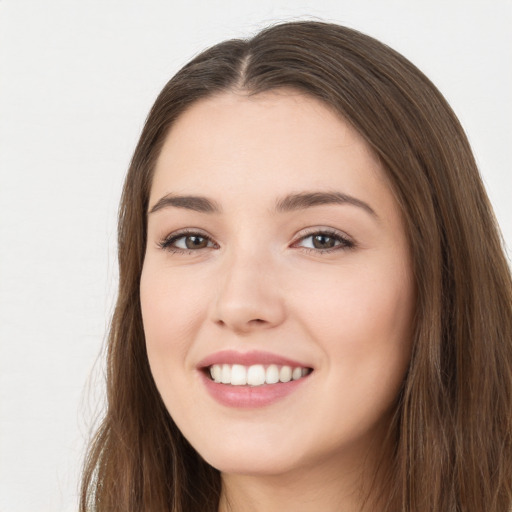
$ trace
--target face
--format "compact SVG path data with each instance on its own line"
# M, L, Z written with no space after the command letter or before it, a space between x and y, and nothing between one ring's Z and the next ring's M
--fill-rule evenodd
M252 96L228 92L196 103L179 118L168 135L156 165L149 203L147 247L141 280L141 303L148 356L153 376L166 407L181 431L206 461L223 472L241 474L282 474L328 464L343 464L368 452L385 429L409 362L414 293L409 252L401 216L380 164L363 139L343 120L318 101L290 90Z

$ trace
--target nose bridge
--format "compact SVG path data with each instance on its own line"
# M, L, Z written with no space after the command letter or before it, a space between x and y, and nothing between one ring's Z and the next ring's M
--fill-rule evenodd
M278 325L284 318L284 302L277 284L278 273L277 264L269 248L246 243L243 247L233 248L226 255L219 273L218 287L214 315L214 320L219 324L228 328L241 332Z

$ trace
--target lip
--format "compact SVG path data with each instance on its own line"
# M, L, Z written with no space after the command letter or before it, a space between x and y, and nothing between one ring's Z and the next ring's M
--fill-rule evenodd
M312 368L308 364L268 352L262 351L256 351L240 352L233 350L223 350L208 356L199 362L197 367L202 370L214 364L238 364L248 366L258 364L267 365L274 364L282 366L285 365L293 367L301 367Z
M257 351L244 352L244 353L231 350L224 350L210 355L201 361L197 366L202 381L206 389L212 398L222 405L234 408L258 408L268 406L287 397L309 381L311 374L285 383L265 384L258 386L236 386L214 382L208 375L206 369L213 364L240 364L246 366L257 364L267 365L271 364L310 368L311 366L292 359L267 352Z
M200 372L202 381L211 397L222 405L237 408L258 408L268 406L286 397L295 391L308 381L311 374L302 378L284 383L270 384L266 384L259 386L235 386L218 383L210 379L204 371Z

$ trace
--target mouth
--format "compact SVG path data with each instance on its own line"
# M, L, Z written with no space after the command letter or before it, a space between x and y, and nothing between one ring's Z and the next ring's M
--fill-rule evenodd
M212 398L223 406L242 409L252 409L269 406L297 393L306 386L314 369L303 361L291 359L281 355L263 351L256 351L242 352L231 350L223 350L210 355L201 361L197 367L207 391Z
M303 379L312 373L313 369L308 367L273 364L266 365L260 364L255 364L248 366L240 364L232 364L225 363L221 364L213 364L202 369L209 379L215 383L233 386L245 386L256 387L268 385L277 385L299 380Z

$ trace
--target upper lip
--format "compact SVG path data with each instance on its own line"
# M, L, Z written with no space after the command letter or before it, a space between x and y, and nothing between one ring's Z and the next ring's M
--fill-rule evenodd
M311 366L292 359L268 352L262 351L256 351L240 352L233 350L222 350L208 356L199 362L198 367L202 369L209 367L215 364L238 364L248 366L259 364L264 365L276 364L276 365L307 368Z

